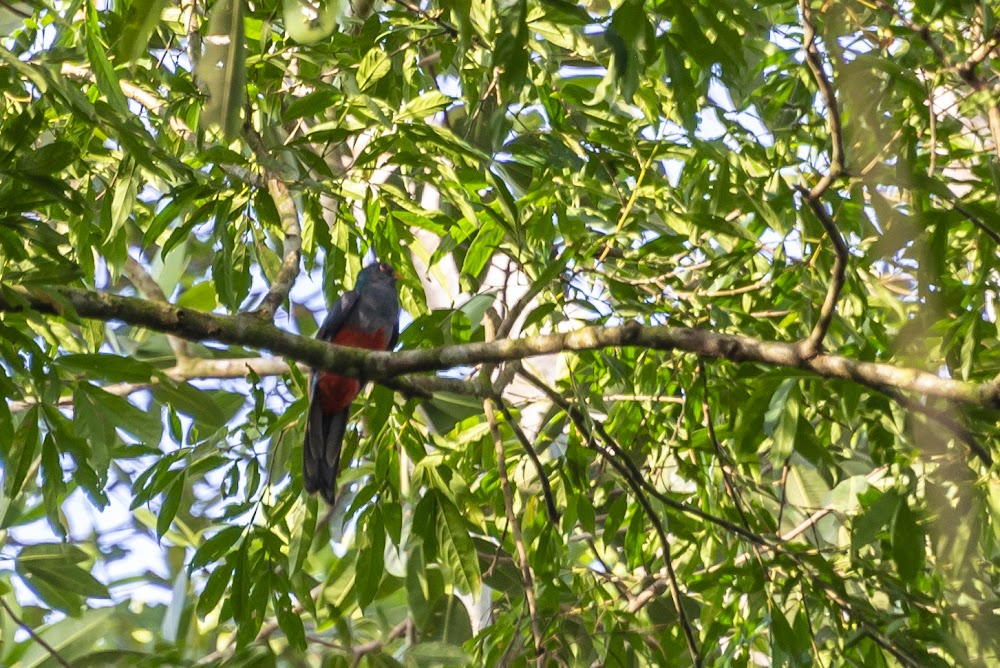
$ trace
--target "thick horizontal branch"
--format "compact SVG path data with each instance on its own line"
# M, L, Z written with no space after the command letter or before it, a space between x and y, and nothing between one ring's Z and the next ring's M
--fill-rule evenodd
M81 318L120 322L180 337L195 342L215 341L267 351L321 370L331 370L347 376L369 379L410 396L429 396L436 391L478 396L491 396L491 389L480 384L458 379L426 376L410 377L397 374L373 374L375 367L370 353L354 348L333 345L283 331L253 314L230 316L217 315L133 297L125 297L105 292L65 287L31 288L0 285L0 311L16 312L29 309L70 319ZM197 361L189 360L183 364L188 378L197 377Z
M758 340L744 336L717 333L700 329L641 325L634 322L615 327L586 327L573 332L516 339L504 339L493 342L465 344L432 349L403 351L398 353L374 353L370 355L373 364L371 377L433 370L487 362L496 363L561 352L591 350L613 347L632 347L693 353L708 358L795 368L812 372L821 377L853 380L862 383L874 383L931 397L945 398L962 403L999 408L998 386L991 382L975 383L943 378L925 371L883 363L864 362L837 355L820 354L810 358L800 352L798 344Z
M441 378L415 377L403 375L487 363L500 363L567 351L583 351L614 347L628 347L687 352L710 358L805 370L825 378L838 378L991 408L1000 408L1000 391L994 382L976 383L942 378L930 372L883 363L858 361L839 355L820 354L810 358L802 355L796 343L775 342L690 328L640 325L634 322L612 327L585 327L573 332L389 353L375 352L334 345L282 331L252 315L221 316L141 299L76 288L51 287L46 289L0 286L0 311L34 310L59 315L121 322L198 341L208 340L260 349L321 369L372 380L402 391L420 394L442 390L484 397L493 390L479 383Z

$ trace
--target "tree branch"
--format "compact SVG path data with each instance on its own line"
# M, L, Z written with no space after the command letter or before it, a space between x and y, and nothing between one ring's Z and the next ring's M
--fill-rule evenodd
M351 649L353 655L352 668L359 665L364 658L370 653L381 651L385 645L392 641L401 637L405 634L409 620L405 619L391 629L384 639L376 639L357 646Z
M263 319L272 320L277 310L287 298L299 273L302 242L300 221L294 199L285 183L274 170L267 166L270 158L268 150L259 134L249 126L245 134L249 145L257 157L264 170L268 191L274 203L280 219L284 237L283 246L283 260L277 274L273 279L268 293L258 308L256 313Z
M809 0L799 0L803 24L803 48L806 54L806 61L826 106L832 147L830 163L827 171L811 190L801 189L807 202L830 237L836 254L832 278L818 319L809 337L801 343L801 352L809 358L822 352L822 344L834 316L839 295L845 282L847 261L849 256L848 248L833 220L826 211L820 199L836 179L846 172L842 120L834 89L823 68L823 62L816 43L816 32Z
M515 436L521 444L533 464L540 481L549 521L555 526L559 521L559 513L556 506L548 477L540 460L531 443L517 421L513 417L503 400L499 398L500 409Z
M823 62L816 43L816 33L811 9L808 0L798 0L803 22L803 48L806 53L806 62L816 82L828 112L828 119L832 145L830 166L827 172L813 188L809 195L810 199L818 199L846 169L841 116L833 87L823 68Z
M136 260L132 256L128 256L124 268L124 274L138 291L139 290L148 300L164 303L169 303L160 286L145 268ZM178 337L167 334L167 339L171 349L174 353L175 358L179 363L188 358L187 342Z
M124 95L147 108L151 112L159 111L167 103L156 95L126 80L122 79L119 84ZM62 75L73 79L95 83L95 78L92 72L86 67L63 62L60 70ZM170 116L169 125L179 136L188 141L192 141L196 135L184 121L177 116Z
M162 377L178 382L196 379L228 379L245 378L250 371L261 377L281 375L289 371L289 365L282 360L275 358L238 358L216 359L197 359L189 358L182 363L161 372L163 376L153 376L148 382L130 383L119 383L102 386L103 391L118 396L127 396L135 392L148 389L162 382ZM38 403L38 399L29 399L24 401L9 402L8 409L12 412L22 411ZM73 395L67 395L59 397L56 406L72 406L74 401ZM307 368L303 367L303 371L308 372Z
M500 480L506 518L511 530L516 549L524 587L525 599L528 607L537 664L540 668L545 665L545 654L534 591L533 577L519 522L513 508L513 494L507 471L503 441L496 418L491 399L484 399L483 405L486 418L494 441L497 460L497 472Z
M821 223L834 245L835 257L831 281L818 318L809 336L800 343L801 354L807 358L817 356L822 350L822 345L836 311L839 295L846 281L846 269L849 256L849 250L841 234L821 201L803 188L801 190L808 204Z
M633 462L612 437L595 421L592 430L588 425L584 412L568 402L545 383L525 370L520 370L520 374L539 389L564 411L574 424L589 448L599 453L622 476L649 520L653 525L659 539L664 563L665 577L678 617L688 650L695 666L700 668L702 660L695 635L682 604L680 588L676 577L670 552L670 543L658 514L652 506L646 493L650 487ZM593 435L596 431L605 445L601 444Z
M641 325L635 322L613 327L585 327L572 332L388 353L334 345L283 331L249 314L225 316L103 292L70 287L30 288L0 284L0 312L31 310L75 319L79 317L107 321L114 320L200 342L210 340L264 350L322 370L334 371L345 376L368 379L415 396L425 396L434 392L451 392L481 397L495 394L489 384L438 377L404 375L482 363L509 361L567 351L581 351L615 347L632 347L693 353L708 358L806 370L819 376L875 384L960 403L1000 409L1000 381L977 383L944 378L926 371L878 362L865 362L838 355L820 354L807 359L796 344L761 340L739 335L722 334L700 329Z
M72 668L72 665L53 647L39 634L16 614L6 600L0 597L0 604L17 626L26 631L30 637L49 653L52 659L65 668Z

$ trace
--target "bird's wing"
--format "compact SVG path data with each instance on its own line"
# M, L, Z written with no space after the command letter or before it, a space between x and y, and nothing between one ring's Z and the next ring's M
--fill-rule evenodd
M390 339L386 350L392 352L395 348L398 342L399 334L399 318L397 313L397 316Z
M329 341L337 334L357 307L360 295L356 290L351 290L343 294L331 307L325 319L321 325L316 335L317 339Z

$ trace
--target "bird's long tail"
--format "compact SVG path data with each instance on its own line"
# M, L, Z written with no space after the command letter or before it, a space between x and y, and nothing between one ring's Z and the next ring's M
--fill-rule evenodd
M304 446L303 473L304 487L309 494L319 491L328 504L333 505L336 499L337 479L339 473L342 445L349 415L349 409L327 415L323 414L319 400L313 396L309 409Z

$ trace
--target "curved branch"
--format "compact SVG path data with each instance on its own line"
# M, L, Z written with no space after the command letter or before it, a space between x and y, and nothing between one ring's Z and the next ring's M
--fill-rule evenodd
M766 341L740 335L722 334L700 329L641 325L637 321L614 327L589 326L571 332L387 353L334 345L285 332L249 314L226 316L97 291L68 287L27 288L0 284L0 311L22 311L28 309L75 319L79 317L107 321L115 320L199 342L209 340L259 349L338 374L371 380L424 397L431 391L448 391L483 397L495 394L488 384L443 378L414 377L407 374L441 370L482 363L510 361L567 351L582 351L616 347L630 347L683 352L740 363L749 362L808 371L820 377L850 380L1000 410L1000 381L977 383L944 378L926 371L879 362L865 362L838 355L820 354L810 358L803 356L797 343ZM433 380L434 389L426 387Z
M811 72L826 106L832 147L829 168L811 190L801 189L807 202L832 240L836 254L832 278L818 319L808 338L801 343L802 354L809 357L819 354L822 349L822 344L833 318L839 296L845 282L846 268L849 255L845 241L820 199L838 177L846 172L842 119L834 88L823 67L823 63L816 41L816 32L809 0L799 0L803 26L803 48L806 54L805 60Z
M829 128L832 144L829 170L813 188L809 195L810 199L818 199L838 177L844 174L846 167L841 116L834 89L823 68L823 62L816 43L816 33L811 9L808 0L800 0L799 4L803 22L803 48L806 53L806 62L816 82L828 112Z
M846 281L846 273L849 251L842 235L821 201L803 188L800 190L805 196L806 201L821 223L834 245L835 258L831 280L817 320L809 336L799 344L804 357L814 357L822 351L822 344L833 320L840 294Z
M549 479L535 450L529 439L511 413L505 402L501 398L497 400L502 414L531 461L539 478L549 520L554 526L558 525L560 515L556 506Z
M256 313L263 319L272 320L277 310L287 298L298 275L301 256L302 239L298 211L293 198L286 184L275 171L266 166L269 159L268 151L259 134L255 130L249 129L246 133L248 142L259 161L264 166L267 188L279 215L284 236L282 264L272 282L268 293L258 308Z
M128 255L124 269L124 274L137 290L141 292L147 299L163 303L169 303L161 287L144 266L132 257ZM187 342L175 336L168 334L167 339L170 347L174 354L176 360L180 363L188 358Z

